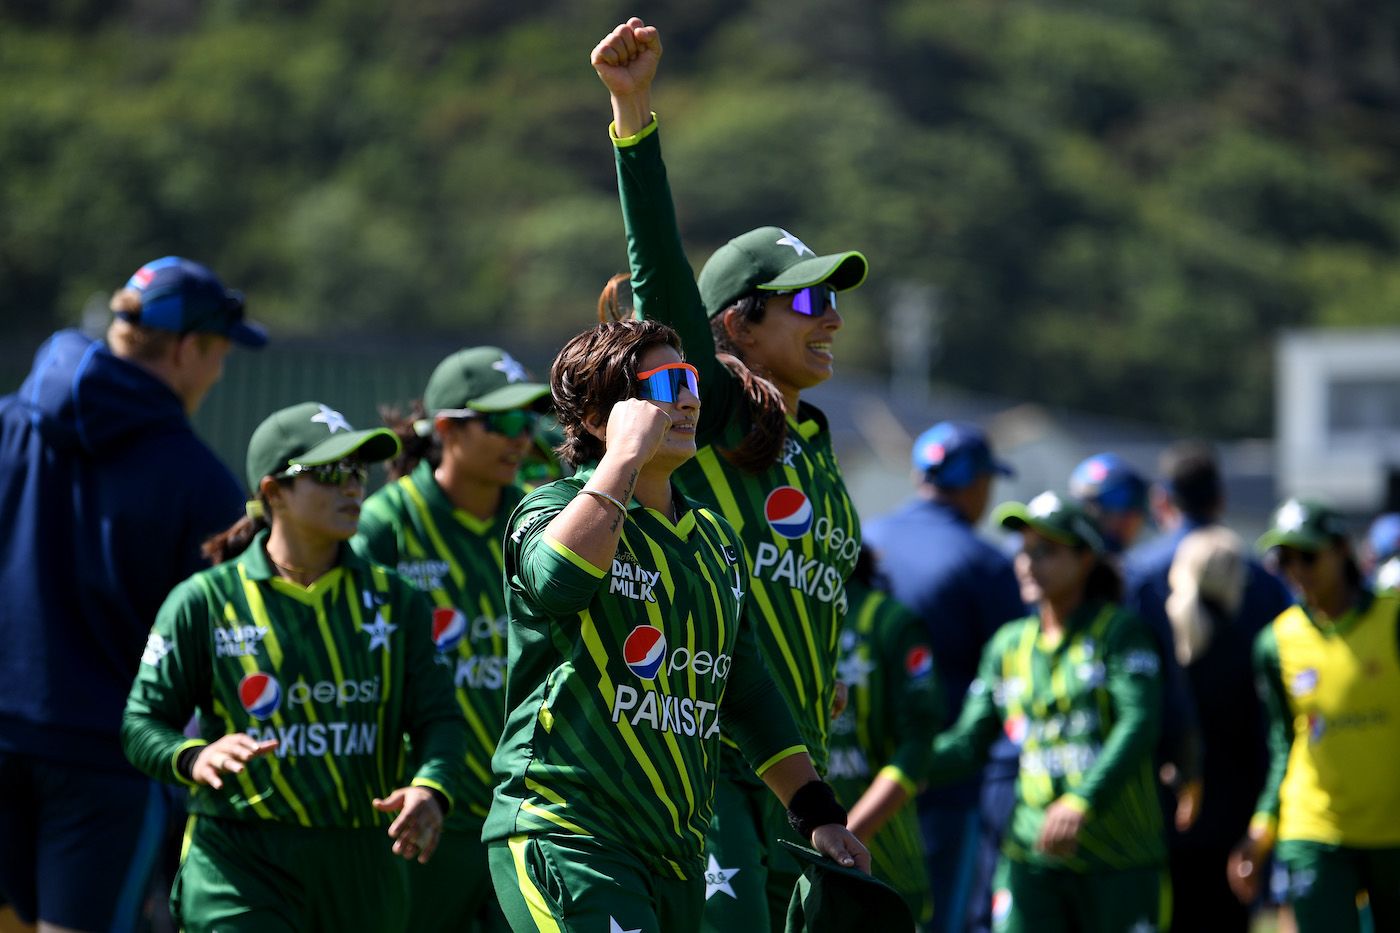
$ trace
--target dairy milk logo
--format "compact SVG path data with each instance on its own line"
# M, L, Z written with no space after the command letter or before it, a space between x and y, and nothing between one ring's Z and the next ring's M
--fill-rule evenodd
M624 641L624 661L629 669L640 678L648 680L654 678L664 661L667 647L664 635L659 629L648 625L641 625L634 628Z
M451 607L437 607L433 609L432 622L432 637L435 645L440 652L452 651L462 640L467 630L467 623L464 614L458 609Z
M802 491L790 486L781 486L772 490L765 501L764 510L766 520L775 533L787 539L797 539L806 535L812 529L814 512L810 500Z
M259 720L266 720L276 713L282 698L282 692L279 682L270 674L255 672L244 676L238 687L240 702L248 713Z

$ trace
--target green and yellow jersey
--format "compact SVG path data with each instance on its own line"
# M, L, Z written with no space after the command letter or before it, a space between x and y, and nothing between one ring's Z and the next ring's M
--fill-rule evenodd
M1256 672L1269 721L1270 771L1252 823L1284 842L1298 841L1358 847L1392 847L1400 844L1400 729L1400 595L1365 596L1360 605L1329 624L1317 621L1304 606L1291 606L1258 634L1255 647Z
M1160 661L1150 630L1135 615L1112 603L1092 602L1077 608L1057 643L1045 638L1037 615L1002 626L987 645L958 722L935 741L929 783L946 783L974 773L1000 731L1020 748L1017 801L1003 845L1004 854L1015 861L1082 872L1161 867L1166 853L1152 757L1161 717ZM1058 799L1081 809L1087 815L1074 856L1059 858L1035 850L1047 807Z
M932 743L938 729L941 705L932 652L922 624L910 611L885 594L852 580L848 582L850 606L841 636L837 678L848 687L847 707L833 723L827 777L841 803L849 809L859 800L877 774L896 780L913 799L925 777ZM917 812L912 799L876 833L869 844L875 875L904 896L917 920L929 921L933 910Z
M621 846L668 878L691 879L704 875L704 842L718 766L720 727L736 737L753 767L759 771L803 749L764 669L742 611L748 581L741 544L733 528L715 512L676 500L684 512L677 523L632 501L611 565L597 568L548 535L546 529L592 474L586 470L530 492L512 515L504 549L509 627L506 727L493 762L499 782L482 837L490 843L522 834L576 834Z
M307 588L277 576L265 552L266 530L236 559L196 574L174 589L157 616L126 706L121 735L128 758L142 771L160 780L189 783L175 768L182 751L240 731L259 741L278 740L276 753L250 761L242 773L226 775L223 789L194 785L188 806L191 813L244 820L269 820L309 827L367 827L387 825L393 817L375 810L370 802L407 782L433 787L455 801L466 726L453 699L450 676L435 660L425 597L390 570L367 562L343 546L338 565ZM406 757L404 734L411 737L420 762L410 770ZM182 732L192 713L197 713L199 739L188 739Z
M637 316L665 322L680 333L687 358L699 371L702 404L697 434L698 455L676 473L678 486L693 500L717 508L741 536L750 564L748 611L771 676L788 705L818 770L825 771L838 639L847 601L845 586L860 548L860 525L835 456L824 414L804 402L789 418L786 442L776 462L753 474L730 464L723 452L737 447L751 430L740 381L717 359L709 322L681 244L655 123L637 136L616 142L617 165Z
M449 821L449 829L478 831L489 809L494 781L490 762L505 721L506 619L501 545L509 516L524 494L517 487L506 487L495 515L485 521L454 507L436 481L430 464L423 460L411 474L383 487L365 501L354 546L366 557L390 567L427 595L433 605L432 630L437 662L452 672L458 706L467 724L464 793Z

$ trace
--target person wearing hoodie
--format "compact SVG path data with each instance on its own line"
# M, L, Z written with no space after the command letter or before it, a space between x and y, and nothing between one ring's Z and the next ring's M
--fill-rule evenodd
M19 392L0 398L0 622L0 836L0 895L22 920L81 930L128 929L134 924L168 814L163 791L127 764L118 738L122 712L157 610L173 586L203 566L199 545L242 514L244 495L234 475L196 435L189 420L216 381L233 343L256 348L267 342L263 329L244 320L244 300L203 265L171 255L144 265L110 300L114 315L105 344L63 329L46 340Z

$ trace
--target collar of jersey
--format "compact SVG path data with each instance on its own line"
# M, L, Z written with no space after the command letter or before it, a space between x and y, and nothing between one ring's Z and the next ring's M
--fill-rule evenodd
M266 542L271 530L265 529L258 533L248 547L238 559L250 580L271 583L277 590L306 602L317 602L324 593L330 591L339 581L342 575L341 571L352 574L364 569L364 562L347 543L342 543L339 550L339 559L337 565L309 586L304 587L279 576L267 555Z
M1114 612L1114 606L1098 600L1083 603L1074 610L1065 622L1064 629L1056 641L1040 631L1037 636L1037 643L1041 650L1047 653L1053 653L1067 646L1077 633L1092 626L1102 614Z
M410 479L433 511L450 516L470 532L479 536L484 535L489 532L499 517L499 513L486 519L481 519L453 505L442 488L437 482L431 465L424 459L410 475ZM507 500L502 490L502 505Z
M1325 634L1343 634L1355 625L1370 609L1374 600L1374 595L1370 590L1363 588L1358 602L1337 618L1321 622L1316 615L1304 604L1300 602L1298 607L1315 627Z

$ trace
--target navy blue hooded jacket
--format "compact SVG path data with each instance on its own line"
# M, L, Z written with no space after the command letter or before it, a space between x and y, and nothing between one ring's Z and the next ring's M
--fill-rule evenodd
M173 586L204 565L198 546L209 535L230 526L241 514L244 496L233 474L194 433L179 398L164 382L71 329L54 334L37 352L33 369L17 393L0 398L0 702L0 748L48 759L128 771L117 736L125 701L157 610Z

